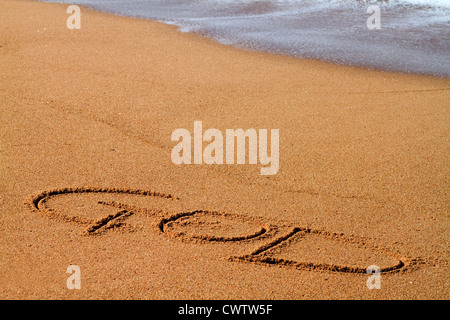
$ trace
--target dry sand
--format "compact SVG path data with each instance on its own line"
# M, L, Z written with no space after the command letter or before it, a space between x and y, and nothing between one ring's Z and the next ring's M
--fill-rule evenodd
M195 35L179 33L174 27L150 21L115 16L82 8L82 30L68 30L66 5L24 1L0 0L0 100L1 104L0 149L1 188L0 195L0 298L11 299L449 299L448 240L448 183L450 79L381 72L240 50ZM251 128L280 129L280 170L275 176L262 176L256 165L174 165L171 160L171 133L178 128L193 130L193 121L202 120L204 128ZM368 290L364 270L370 263L383 267L381 290ZM66 286L68 265L81 267L82 290L69 290Z

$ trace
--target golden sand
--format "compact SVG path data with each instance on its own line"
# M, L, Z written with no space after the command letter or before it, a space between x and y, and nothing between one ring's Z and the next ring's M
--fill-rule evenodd
M176 28L152 21L115 16L82 8L82 23L80 31L66 28L67 5L23 1L1 0L0 5L0 100L1 104L0 149L0 236L0 299L441 299L449 299L448 252L448 180L450 79L382 72L241 50L191 34L180 33ZM201 120L205 128L280 129L280 171L274 176L262 176L256 165L173 165L171 133L180 127L192 131L195 120ZM382 267L382 289L368 290L365 268L373 263ZM80 266L82 289L70 291L66 285L68 265Z

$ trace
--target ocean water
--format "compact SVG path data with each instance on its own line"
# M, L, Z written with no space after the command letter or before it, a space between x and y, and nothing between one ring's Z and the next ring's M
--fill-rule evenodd
M450 0L68 0L60 0L55 2L82 4L99 10L117 14L152 19L175 25L183 32L193 32L208 36L222 43L248 49L266 51L304 58L317 59L349 65L363 66L367 68L450 77ZM377 5L380 9L380 29L370 30L367 26L367 20L373 14L366 11L370 5Z

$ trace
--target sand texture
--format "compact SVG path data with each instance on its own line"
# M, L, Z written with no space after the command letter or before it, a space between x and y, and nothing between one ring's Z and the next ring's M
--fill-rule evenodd
M81 30L68 30L66 5L26 1L0 0L0 299L449 299L449 169L450 79L382 72L235 49L192 34L181 33L174 27L151 21L115 16L82 8ZM192 131L195 120L202 121L204 129L280 129L280 169L276 175L260 175L260 165L174 165L171 159L171 133L180 127ZM382 269L381 290L368 290L366 268L376 264ZM66 285L68 265L80 266L82 289L70 291Z

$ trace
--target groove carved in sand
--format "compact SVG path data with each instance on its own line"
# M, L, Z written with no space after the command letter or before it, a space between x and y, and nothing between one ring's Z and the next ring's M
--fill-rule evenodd
M265 234L271 228L255 221L234 215L219 212L203 211L195 211L177 214L166 219L162 219L159 224L160 231L168 235L181 238L184 240L195 240L217 242L223 242L240 241L253 239Z
M52 198L70 195L127 195L146 197L154 197L171 200L179 200L174 196L169 194L165 194L147 190L133 189L107 188L77 187L75 188L65 188L46 191L30 196L26 201L26 205L33 211L61 221L75 223L89 226L80 234L87 235L94 235L101 234L110 229L126 226L126 219L138 212L150 215L155 214L155 210L151 211L144 208L138 207L124 203L113 201L98 201L97 204L106 207L110 207L120 209L116 213L107 215L99 219L93 219L88 217L68 215L56 209L47 204Z
M294 227L291 231L259 247L250 253L245 255L230 257L230 261L240 261L271 265L277 265L302 270L365 274L368 266L372 264L379 265L382 273L392 273L406 270L411 264L412 260L399 254L371 244L357 238L344 236L343 234L330 233L325 231ZM300 245L306 243L302 248ZM328 261L317 261L322 259ZM325 253L319 251L325 251Z
M356 274L366 273L367 267L372 264L379 265L382 273L392 273L405 270L416 261L358 238L336 233L284 225L283 228L289 227L290 231L280 235L278 226L266 223L261 219L250 218L233 214L200 210L171 214L161 209L151 210L140 206L113 200L103 201L96 201L95 205L104 208L113 208L117 210L115 213L103 215L99 220L84 216L66 214L52 207L51 199L59 197L75 196L75 201L86 195L117 197L121 196L148 197L178 201L176 196L146 190L132 189L83 187L85 188L67 188L45 191L30 197L25 203L33 211L64 222L72 222L86 227L80 234L89 236L102 234L111 229L120 230L128 225L127 220L134 215L143 214L158 219L156 232L169 237L187 241L216 243L225 242L238 245L242 242L266 241L250 253L238 256L232 256L227 260L255 263L262 265L276 265L301 270L334 272Z

